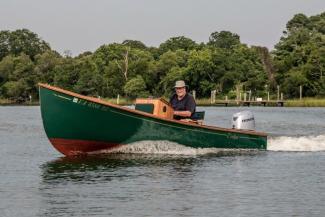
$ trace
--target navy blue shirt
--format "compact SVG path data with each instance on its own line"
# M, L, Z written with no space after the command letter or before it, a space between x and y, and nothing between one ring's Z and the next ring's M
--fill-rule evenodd
M191 94L187 93L186 94L181 100L178 100L178 98L177 94L175 94L170 98L170 102L172 106L175 111L190 111L192 114L191 118L195 112L196 108L196 104L194 98ZM180 119L186 118L188 117L174 116L174 118L179 120Z

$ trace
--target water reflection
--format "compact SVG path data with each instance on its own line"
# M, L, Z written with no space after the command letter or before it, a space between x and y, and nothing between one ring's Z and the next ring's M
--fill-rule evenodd
M63 157L53 161L46 163L42 166L42 177L44 182L68 180L73 181L81 181L85 180L90 181L97 181L104 178L108 180L113 177L117 177L121 178L126 177L130 178L134 171L139 169L172 166L176 168L181 168L186 167L188 169L198 161L198 158L185 156L153 155L129 154L113 154L111 155L98 155L92 156L70 157ZM106 174L110 174L110 176L103 176ZM139 175L143 175L140 172Z
M209 176L205 171L219 171L210 166L216 163L223 167L223 165L230 165L235 163L237 157L241 158L241 155L256 155L256 152L247 152L245 153L234 153L212 154L200 156L160 155L136 154L119 154L101 155L71 158L65 157L46 163L42 165L42 177L39 190L41 197L41 208L39 216L57 216L69 213L75 216L79 216L84 215L88 216L107 215L134 216L134 213L146 213L150 216L156 216L157 209L153 210L148 209L144 211L143 208L147 203L152 203L152 206L158 208L162 206L166 203L170 206L174 206L171 200L178 200L186 198L198 191L197 187L201 186L200 182L206 182L201 178ZM192 214L193 206L181 203L180 205L173 207L182 213ZM207 183L203 188L210 187ZM160 211L166 210L166 207L161 210Z
M140 172L141 171L149 171L153 172L164 168L168 168L171 170L173 176L182 176L192 172L193 167L200 167L204 162L209 161L214 158L219 158L232 156L251 155L264 152L258 151L233 151L221 152L208 154L201 156L172 155L156 154L116 154L73 157L63 157L46 163L42 165L42 174L43 182L60 181L96 181L105 179L110 180L114 177L122 178L125 177L129 178L136 174L140 176L148 174ZM139 173L135 173L138 169Z
M89 216L94 215L115 215L123 210L123 204L135 204L133 209L137 208L137 201L141 201L148 200L148 197L155 197L155 195L169 194L183 186L183 181L175 182L173 185L167 184L170 177L176 180L181 180L186 179L189 183L194 174L193 168L201 163L197 157L180 156L125 154L115 154L113 155L102 155L70 158L65 157L46 163L42 167L42 179L39 191L42 198L42 207L39 216L56 216L69 213L76 216L85 215ZM123 212L129 212L125 208ZM129 216L133 213L125 213Z

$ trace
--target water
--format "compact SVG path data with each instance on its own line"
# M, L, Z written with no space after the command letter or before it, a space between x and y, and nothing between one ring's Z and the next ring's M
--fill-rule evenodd
M15 216L325 216L325 121L325 108L264 108L260 107L242 108L222 108L208 107L199 109L206 110L206 119L208 124L229 127L231 114L248 108L255 114L257 129L269 133L268 151L234 152L219 152L215 150L191 149L175 144L163 143L155 144L148 142L141 143L127 154L114 154L81 158L66 158L53 149L45 136L38 107L0 107L0 217Z

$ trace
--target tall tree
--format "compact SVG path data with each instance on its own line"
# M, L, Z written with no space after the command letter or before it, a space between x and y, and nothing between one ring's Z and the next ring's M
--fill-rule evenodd
M5 57L10 54L10 48L9 41L10 35L10 31L0 31L0 61Z
M166 93L165 92L166 86L164 82L161 82L168 73L175 67L185 67L187 64L189 53L189 52L182 50L177 50L175 51L168 51L161 55L158 61L155 61L151 67L149 72L152 76L153 81L153 85L152 87L154 88L153 92L157 95Z
M195 49L198 45L197 46L196 42L189 38L183 36L179 36L177 37L173 37L164 42L165 43L160 44L159 49L160 54L162 54L168 51L175 51L181 49L185 51L191 50Z
M102 95L102 78L98 72L97 67L93 60L90 56L86 56L76 60L77 62L75 68L78 74L78 80L74 86L74 90L79 93L86 95L98 96Z
M146 97L150 94L146 91L146 85L144 80L141 75L137 75L137 76L131 79L125 84L124 88L124 92L129 96L133 98L140 97Z
M236 45L240 44L240 36L235 33L233 33L229 31L225 31L217 32L217 31L210 34L208 45L211 46L212 46L220 48L224 48L229 49Z
M277 84L275 80L275 70L272 58L270 54L268 49L266 47L262 47L256 46L252 48L255 49L259 55L260 58L263 65L264 69L267 73L268 77L268 81L269 89L274 90L276 89Z
M1 31L0 34L0 60L4 57L10 54L17 56L18 55L22 53L24 53L30 57L33 61L36 55L45 52L46 50L50 50L50 48L49 44L40 38L39 39L38 35L26 29L21 29L12 32L8 31Z
M124 40L122 43L122 45L124 45L131 48L136 49L145 50L147 48L145 44L140 41L134 40Z
M14 71L15 67L14 61L14 57L10 55L8 55L0 61L0 88L7 80L8 82L9 74L10 74Z
M73 90L74 84L75 86L79 79L79 74L76 65L77 65L77 61L73 58L62 58L59 63L55 66L54 71L54 85L57 86L61 87L66 89Z
M305 96L314 96L325 92L323 82L323 74L325 67L324 51L325 49L325 35L321 26L325 23L325 13L310 17L300 14L295 15L287 24L287 29L284 33L279 42L275 47L276 48L273 53L275 66L276 66L277 74L276 78L278 83L282 84L287 92L286 94L290 97L298 97L299 86L293 86L293 84L303 86ZM300 83L304 80L304 84Z
M55 67L60 64L61 60L62 62L62 57L58 53L54 51L48 50L41 54L36 55L35 58L35 62L34 60L35 66L34 71L35 71L37 78L37 82L42 82L52 84L54 83L55 71Z
M34 72L34 64L28 56L23 53L17 57L9 56L3 59L0 63L0 69L4 75L6 73L6 79L5 83L1 86L1 90L2 94L6 97L18 99L25 100L31 95L36 96L37 94L37 90L36 85L37 81L37 77Z
M212 53L210 49L203 50L197 51L192 51L189 58L187 70L186 79L189 82L191 89L196 90L198 96L205 96L209 95L211 90L215 89L215 86L217 82L218 74L216 73L216 69L215 65L213 61L213 57Z
M301 28L308 28L310 24L310 22L309 18L305 15L301 13L294 15L294 17L290 20L287 22L286 27L288 31L294 31Z

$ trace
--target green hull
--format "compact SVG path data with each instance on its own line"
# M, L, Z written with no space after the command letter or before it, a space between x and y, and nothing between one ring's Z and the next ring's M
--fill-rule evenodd
M47 136L55 148L65 155L73 155L99 151L105 149L111 149L121 145L126 145L140 141L169 141L195 148L248 149L260 149L265 150L267 145L267 134L248 131L228 129L194 124L190 124L179 121L162 119L146 113L118 106L93 98L87 97L47 85L40 84L40 96L41 112L44 126Z

